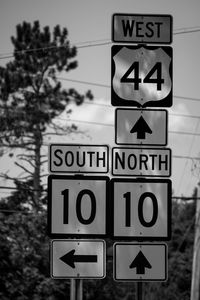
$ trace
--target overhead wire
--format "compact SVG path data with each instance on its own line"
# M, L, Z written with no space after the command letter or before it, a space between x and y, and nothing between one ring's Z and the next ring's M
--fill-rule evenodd
M78 49L91 47L108 45L112 43L113 42L109 39L101 39L99 40L94 40L85 42L81 42L75 43L75 44L71 46L74 47L74 46ZM38 51L45 50L49 50L66 47L66 45L60 45L62 46L55 45L57 46L51 46L41 47L30 49L18 50L14 52L17 53L22 53ZM194 26L196 27L192 27L177 29L173 32L173 35L185 34L189 33L200 32L200 30L199 26ZM14 56L13 52L7 52L5 53L0 53L0 60L3 59L13 58Z

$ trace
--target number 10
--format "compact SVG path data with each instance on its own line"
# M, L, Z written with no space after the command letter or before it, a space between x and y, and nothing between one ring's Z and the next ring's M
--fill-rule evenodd
M158 203L156 198L155 195L150 192L144 192L140 197L138 203L138 217L140 222L142 226L147 227L152 227L156 223L158 216ZM125 200L125 226L127 227L131 227L131 192L126 192L128 193L123 194L123 196ZM146 198L150 198L152 201L153 207L153 211L151 220L147 222L144 217L143 208L144 202Z

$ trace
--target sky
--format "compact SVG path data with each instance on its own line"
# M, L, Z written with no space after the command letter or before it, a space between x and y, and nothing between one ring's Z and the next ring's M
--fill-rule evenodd
M175 196L190 196L199 180L200 164L198 160L186 159L186 157L200 157L200 132L200 106L199 79L200 61L199 57L200 43L200 31L194 31L200 28L200 0L170 0L166 1L160 0L83 0L41 0L0 0L0 35L1 39L0 50L0 58L6 54L12 53L13 48L9 38L15 34L15 26L24 21L32 22L38 19L42 27L48 25L52 28L59 23L63 27L67 27L71 44L78 47L78 68L61 76L68 80L62 80L63 87L75 87L80 93L91 89L95 98L92 104L85 104L77 108L72 106L73 112L70 117L85 134L77 134L66 137L66 143L108 144L111 148L115 146L114 139L114 114L115 108L111 106L111 93L110 89L111 79L111 22L113 13L150 14L170 14L173 18L173 42L171 46L173 50L173 105L169 110L169 122L168 143L167 147L172 149L172 174L171 178ZM10 176L16 172L12 159L8 162L4 157L0 162L2 171L9 170ZM0 62L3 66L9 60L1 59ZM62 124L66 122L66 116L62 115ZM183 134L179 132L187 132L190 134Z

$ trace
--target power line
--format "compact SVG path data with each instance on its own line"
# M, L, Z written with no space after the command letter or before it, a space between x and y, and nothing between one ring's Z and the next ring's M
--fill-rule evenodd
M61 77L58 76L57 79L70 82L78 83L82 84L95 86L107 88L111 88L111 86L106 84L97 83L95 82L87 81L72 79ZM196 101L200 102L200 98L189 97L173 95L173 97L179 99L192 101Z
M102 46L110 44L112 44L112 41L109 39L102 39L100 40L96 40L85 42L80 42L72 46L73 47L75 46L77 49L93 47L98 46ZM22 53L39 51L44 50L49 50L69 47L64 45L63 45L61 46L52 46L42 47L31 49L27 49L15 51L15 53ZM186 28L176 29L176 32L173 33L173 35L184 34L198 32L200 31L200 28L198 27L189 27L191 28ZM0 53L0 59L4 59L13 58L14 56L13 52L9 52L7 53Z

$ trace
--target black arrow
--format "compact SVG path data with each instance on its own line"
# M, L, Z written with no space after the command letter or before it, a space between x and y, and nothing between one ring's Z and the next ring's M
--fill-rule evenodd
M137 121L130 131L130 133L132 133L136 132L137 134L137 139L145 139L145 137L146 133L147 133L151 134L152 132L151 128L148 125L142 116L137 120Z
M74 249L63 255L65 256L60 257L60 260L69 265L70 267L75 268L75 264L73 264L77 262L80 263L93 263L97 262L97 255L75 255L75 249Z
M131 264L130 264L129 268L131 269L136 268L136 273L139 274L145 274L145 268L147 268L151 269L152 267L148 260L147 259L141 251L139 251L139 252Z

